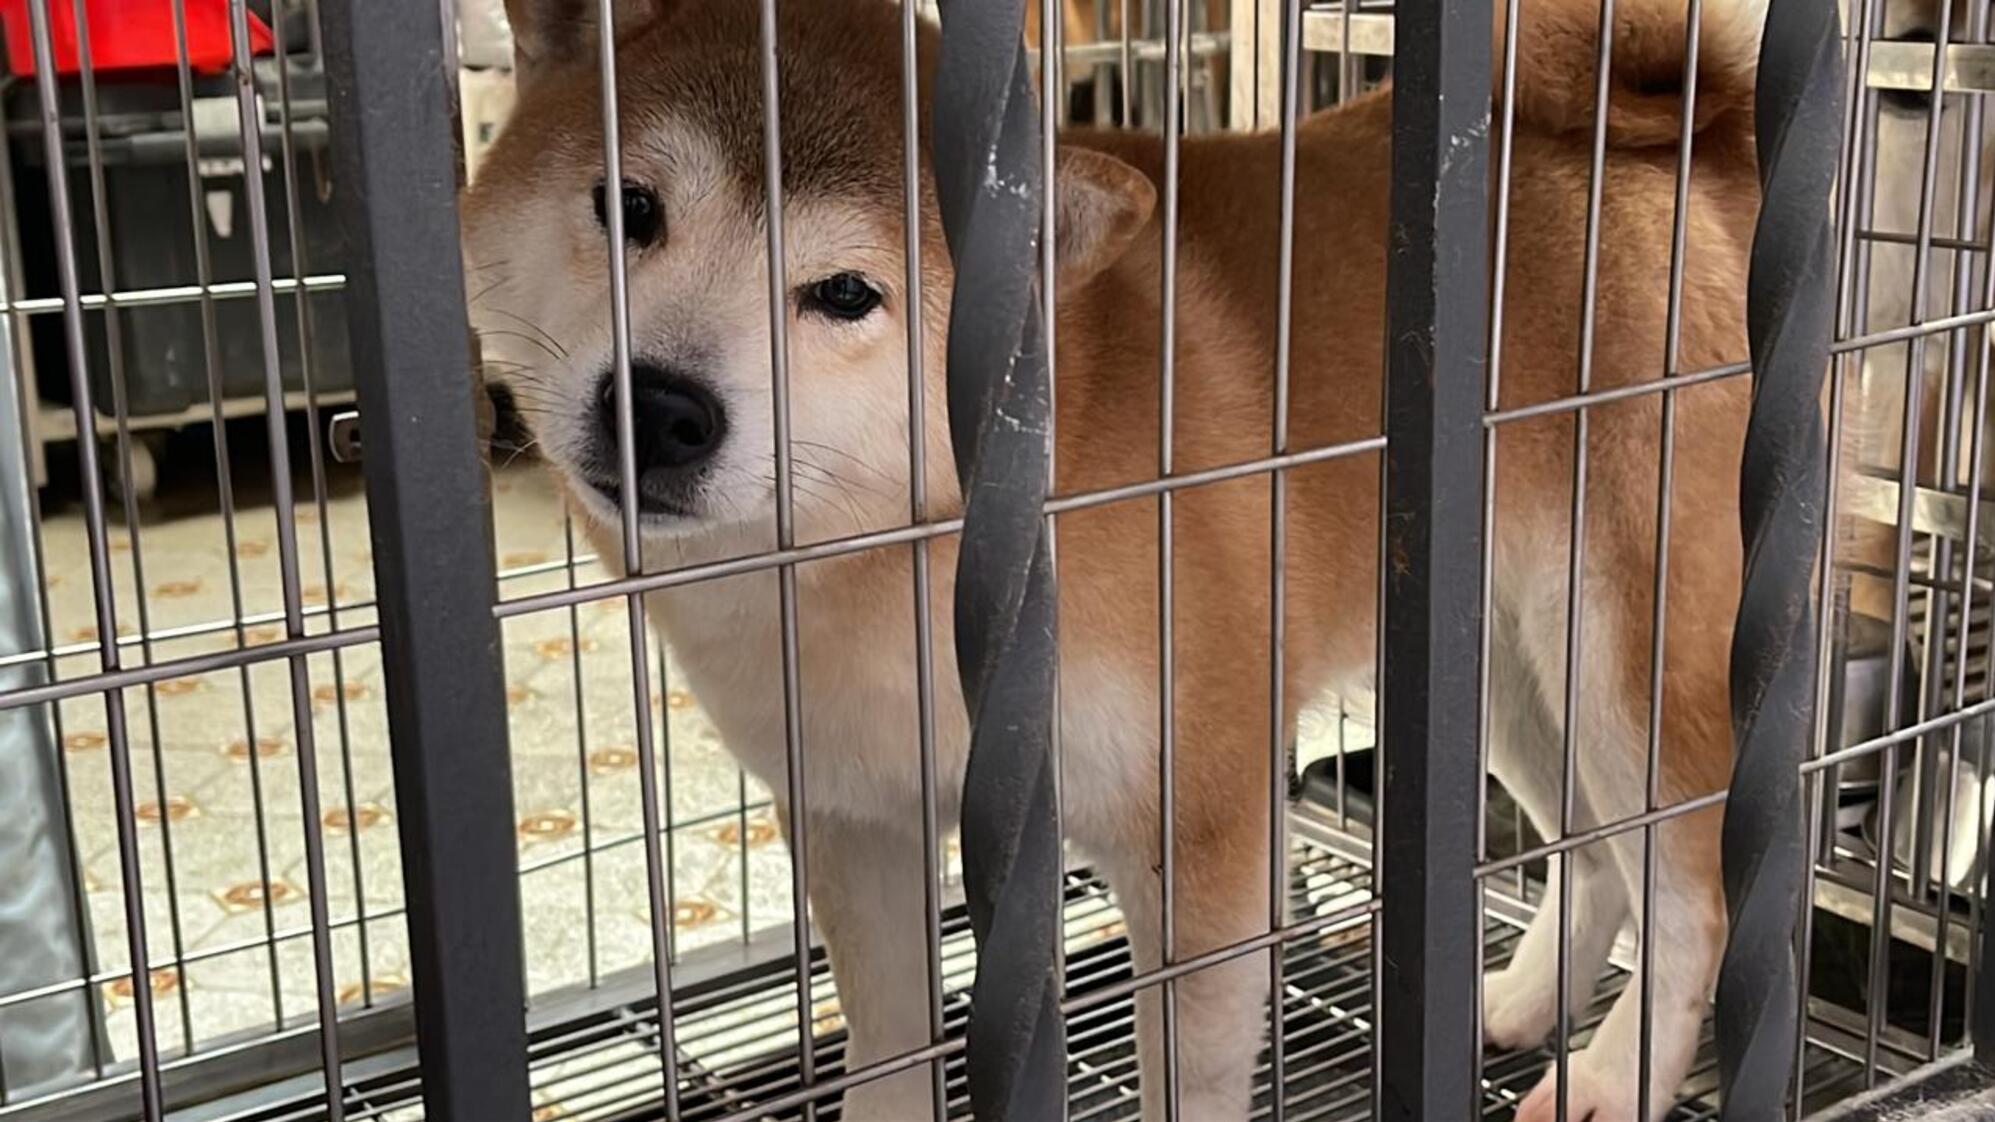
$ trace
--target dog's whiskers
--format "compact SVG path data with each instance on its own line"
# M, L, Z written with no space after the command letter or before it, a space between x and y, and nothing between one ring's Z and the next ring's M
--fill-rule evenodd
M795 446L831 454L840 457L844 460L884 481L892 482L880 468L843 449L829 444L793 438L791 443Z
M520 331L498 328L483 328L478 333L481 338L490 336L516 338L537 347L557 361L566 361L567 357L564 353L558 352L546 343L532 335Z
M517 460L539 445L540 441L538 437L533 437L523 444L509 447L494 445L499 450L509 453L502 463L495 465L496 469L503 469L511 467Z
M517 314L501 308L489 308L489 312L503 317L523 326L543 339L558 353L558 357L564 361L569 357L566 347L557 339L539 325Z

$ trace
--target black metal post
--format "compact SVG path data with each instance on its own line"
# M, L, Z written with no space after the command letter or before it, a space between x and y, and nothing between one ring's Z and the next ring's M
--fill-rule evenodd
M1051 402L1036 284L1041 198L1038 112L1022 38L1023 5L985 0L943 0L940 62L935 93L932 152L940 213L956 270L948 344L948 412L957 469L966 500L956 588L956 649L972 731L961 809L965 894L979 955L966 1045L970 1097L976 1117L987 1122L1053 1122L1066 1116L1066 1061L1059 948L1061 850L1052 743L1055 652L1053 579L1045 527Z
M1717 986L1716 1022L1723 1119L1749 1122L1784 1116L1796 1045L1798 1014L1794 941L1808 856L1801 772L1813 729L1818 621L1813 614L1827 477L1821 401L1834 326L1835 238L1830 208L1841 144L1843 72L1837 6L1809 0L1771 0L1767 14L1756 89L1756 128L1763 197L1751 253L1746 310L1755 378L1741 471L1740 513L1746 565L1732 649L1731 700L1736 750L1721 843L1730 932Z
M1983 901L1979 911L1979 929L1974 936L1978 945L1975 961L1978 967L1972 980L1970 1035L1976 1061L1985 1067L1995 1067L1995 971L1989 968L1995 960L1995 920L1989 905L1989 871L1985 867L1980 872L1977 887ZM1995 852L1995 835L1990 836L1985 852Z
M1396 9L1388 302L1383 643L1381 686L1383 788L1380 845L1382 972L1378 986L1380 1070L1378 1118L1395 1121L1477 1118L1475 990L1478 969L1477 810L1482 790L1478 745L1483 433L1482 419L1490 283L1488 217L1492 9L1488 0L1402 0Z
M342 224L352 248L347 308L361 425L403 860L416 1015L427 1116L440 1122L522 1122L529 1117L520 907L487 479L478 443L458 234L455 85L438 4L333 5L322 6Z

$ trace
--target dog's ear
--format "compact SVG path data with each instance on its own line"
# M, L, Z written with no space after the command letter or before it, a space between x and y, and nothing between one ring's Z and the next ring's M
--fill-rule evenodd
M600 0L505 0L506 15L513 35L516 77L523 80L562 64L593 59L599 45ZM674 5L675 0L613 0L614 30L620 40L656 20Z
M1103 152L1062 145L1056 156L1055 252L1063 283L1083 282L1119 259L1148 223L1155 208L1157 191L1150 179L1131 165Z

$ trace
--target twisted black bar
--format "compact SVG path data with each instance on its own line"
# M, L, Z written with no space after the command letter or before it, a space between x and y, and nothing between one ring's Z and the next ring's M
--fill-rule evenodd
M1724 1120L1763 1122L1784 1116L1797 1029L1794 939L1807 854L1800 770L1811 735L1816 665L1815 580L1824 515L1826 449L1820 405L1833 331L1834 233L1830 208L1841 136L1843 74L1837 6L1824 0L1770 0L1759 60L1755 128L1763 197L1751 253L1746 312L1755 374L1739 491L1746 562L1729 674L1736 754L1722 838L1724 889L1730 912L1730 934L1718 981L1716 1022Z
M1037 305L1036 268L1041 192L1037 111L1022 38L1023 5L1007 0L943 0L940 66L935 89L932 153L940 212L956 273L948 343L948 411L956 464L966 500L955 597L956 651L972 730L961 812L966 899L979 954L966 1047L970 1098L980 1122L1047 1122L1064 1117L1065 1057L1058 948L1060 848L1051 745L1055 647L1051 570L1041 514L1046 495L1050 398Z

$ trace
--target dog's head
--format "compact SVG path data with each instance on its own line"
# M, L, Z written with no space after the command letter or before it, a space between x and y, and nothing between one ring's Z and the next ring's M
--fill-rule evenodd
M941 393L951 276L921 139L921 307L911 307L905 240L901 9L889 0L795 0L781 4L777 36L784 276L769 283L761 10L758 0L615 0L621 185L605 183L597 0L508 0L517 49L518 108L484 161L464 208L469 309L490 377L509 388L534 438L580 512L605 525L618 519L620 475L611 265L606 232L613 211L621 213L640 531L651 540L770 525L776 496L771 291L785 323L797 530L807 540L902 522L908 513L909 317L918 315L927 407L922 422L938 507L953 501ZM1060 283L1075 285L1119 257L1150 217L1155 191L1141 173L1105 155L1063 149L1058 165ZM919 29L919 105L926 116L934 34Z

